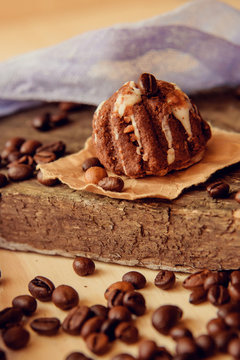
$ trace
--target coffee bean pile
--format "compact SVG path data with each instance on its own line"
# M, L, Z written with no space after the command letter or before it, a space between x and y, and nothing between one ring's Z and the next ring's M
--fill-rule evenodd
M124 184L123 180L119 177L108 176L108 175L104 167L100 162L98 158L94 157L90 157L92 158L87 158L83 163L82 165L82 169L85 173L85 182L91 184L95 184L107 191L117 192L121 192L123 190Z
M56 142L44 145L40 142L36 140L29 140L19 137L14 137L7 141L0 157L0 165L7 168L7 176L0 173L0 188L6 186L10 180L14 182L26 180L36 176L36 167L38 164L49 163L61 157L65 154L65 144L61 141ZM37 179L42 185L51 186L57 184L57 179L43 180L41 172L37 172Z

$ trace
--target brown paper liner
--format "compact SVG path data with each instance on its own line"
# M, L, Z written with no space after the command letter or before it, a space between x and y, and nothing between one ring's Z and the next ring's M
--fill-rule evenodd
M48 164L39 165L38 168L43 172L43 178L58 178L62 183L66 184L71 188L77 190L83 190L107 196L112 198L132 200L150 197L169 199L174 199L178 197L184 189L204 182L216 171L240 161L240 134L232 132L227 132L216 128L212 128L212 137L209 141L203 159L198 163L186 169L172 172L162 177L150 176L138 179L131 179L125 176L121 176L124 181L124 188L122 192L114 192L106 191L94 184L86 184L84 180L84 173L82 170L82 163L89 157L95 156L91 138L88 138L83 149L77 153L70 155ZM112 176L116 175L109 171L107 175Z

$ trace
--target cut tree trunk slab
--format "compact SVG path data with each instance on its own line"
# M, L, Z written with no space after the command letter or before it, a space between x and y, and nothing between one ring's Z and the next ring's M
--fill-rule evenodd
M62 184L51 188L43 186L33 179L17 183L12 183L1 189L0 208L0 246L9 249L67 256L83 255L106 262L140 266L156 269L160 268L191 272L203 268L218 270L225 269L236 269L240 267L240 205L234 199L234 192L240 189L240 166L238 164L219 172L212 179L223 179L229 183L232 191L230 198L215 200L209 197L205 189L206 185L191 188L174 201L155 199L147 199L135 201L117 200L90 193L73 190ZM14 136L20 136L30 139L34 138L46 143L62 139L67 145L67 153L76 152L82 148L86 139L91 133L91 121L94 108L85 106L81 111L70 114L71 121L63 127L43 133L38 132L31 127L31 119L40 112L47 111L57 112L57 105L46 105L46 106L1 119L0 124L0 148L2 149L6 140ZM240 131L240 103L230 90L227 94L217 93L199 95L194 100L198 105L203 117L215 126L230 130Z

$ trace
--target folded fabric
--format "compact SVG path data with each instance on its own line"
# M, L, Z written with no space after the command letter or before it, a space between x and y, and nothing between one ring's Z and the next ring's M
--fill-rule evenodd
M26 107L32 106L41 101L71 101L96 105L108 97L127 80L136 80L141 72L152 72L157 78L177 83L183 90L189 93L218 86L228 85L232 86L240 84L240 11L220 2L213 0L196 0L188 3L175 11L133 24L123 24L85 33L57 45L13 58L0 64L0 116L6 115Z

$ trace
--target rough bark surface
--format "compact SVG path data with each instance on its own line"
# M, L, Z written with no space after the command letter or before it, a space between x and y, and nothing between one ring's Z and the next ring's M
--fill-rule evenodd
M52 188L44 187L34 179L18 183L12 183L1 190L0 205L0 246L4 248L67 256L84 255L107 262L142 266L155 269L162 268L189 272L206 267L212 269L235 269L240 267L240 206L234 199L234 191L240 189L240 168L239 164L216 174L212 179L225 179L231 186L232 194L229 199L215 200L209 197L205 189L206 184L186 191L180 198L170 202L157 199L148 199L131 202L106 198L98 195L72 190L63 184ZM6 118L0 119L0 149L2 149L6 140L14 136L22 136L28 139L35 138L46 143L57 140L66 141L68 153L80 150L91 131L91 120L94 108L86 107L80 111L70 115L71 120L68 125L45 133L40 133L33 129L30 124L32 117L45 110L56 111L56 105L48 105L40 109L36 109ZM235 98L230 90L227 94L215 93L200 95L193 100L199 105L202 116L216 126L240 132L240 101Z

